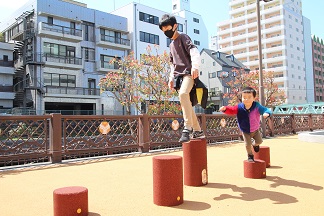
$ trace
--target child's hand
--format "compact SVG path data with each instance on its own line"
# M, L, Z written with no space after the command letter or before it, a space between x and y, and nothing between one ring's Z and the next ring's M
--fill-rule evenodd
M226 111L226 107L225 106L221 106L223 107L220 107L219 111L223 112Z
M269 117L269 113L264 113L263 116L265 118Z

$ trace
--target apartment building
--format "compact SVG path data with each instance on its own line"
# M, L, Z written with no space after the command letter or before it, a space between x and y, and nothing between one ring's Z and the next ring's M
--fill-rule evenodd
M13 108L14 93L13 92L13 83L14 69L13 54L14 44L12 44L0 42L0 113L5 113L5 109L8 109Z
M123 114L115 112L122 109L115 102L113 97L107 92L100 93L98 86L99 81L108 71L117 70L116 66L109 63L112 58L121 58L127 55L131 48L131 43L128 35L127 18L88 8L86 4L70 0L30 0L10 17L0 29L4 36L6 42L15 42L13 56L15 63L15 67L13 83L15 90L14 106L33 109L38 114L43 114L45 109L49 113L58 110L67 110L66 114L94 114L94 110L105 110L104 114ZM67 112L76 110L80 112Z
M323 39L319 38L314 35L312 37L312 48L314 71L314 86L315 102L324 102L324 44Z
M261 35L263 66L264 71L274 71L276 77L275 81L278 85L280 89L283 89L287 97L286 103L291 104L296 104L310 102L314 102L313 86L307 83L307 79L311 79L313 71L311 57L311 44L310 21L302 15L302 0L274 0L269 2L260 1L261 31ZM230 13L230 19L218 23L218 39L219 51L226 53L234 54L236 58L251 70L259 70L259 65L257 27L256 0L229 0Z
M147 54L146 49L149 44L152 48L154 44L159 45L159 52L169 51L169 44L171 43L171 39L167 38L159 28L158 24L162 15L167 13L172 14L176 17L178 24L178 29L179 33L185 33L189 35L196 46L200 49L208 47L208 33L205 25L200 15L194 13L190 11L190 0L172 0L172 12L162 11L156 8L149 7L139 3L133 2L115 10L112 13L117 15L126 17L128 21L128 30L132 44L131 45L136 57L139 59L142 54Z

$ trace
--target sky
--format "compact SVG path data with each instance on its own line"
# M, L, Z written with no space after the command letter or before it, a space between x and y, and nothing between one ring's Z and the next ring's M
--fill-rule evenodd
M217 31L216 23L229 19L229 0L190 0L190 8L192 12L202 15L202 18L207 28L209 35L216 35ZM131 2L136 2L155 8L159 9L166 12L171 12L172 6L172 0L76 0L78 1L87 4L89 8L100 10L106 12L110 12ZM303 14L306 17L311 20L311 33L323 39L324 39L324 29L322 23L324 19L324 15L323 11L324 7L324 0L302 0ZM0 22L2 21L29 0L2 0L0 10Z

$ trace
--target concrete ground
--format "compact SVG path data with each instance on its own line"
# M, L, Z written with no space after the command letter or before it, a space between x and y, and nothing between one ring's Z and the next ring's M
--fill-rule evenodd
M252 179L244 178L243 171L243 162L246 158L244 143L234 143L208 147L208 179L209 183L205 186L199 187L184 186L184 203L174 207L165 207L154 205L153 199L152 157L156 155L132 156L127 158L86 160L77 162L52 165L45 165L21 169L0 171L0 216L53 216L53 191L58 188L69 186L83 186L89 188L89 216L115 216L124 215L141 216L190 215L249 216L287 215L296 216L324 216L324 210L324 145L319 143L311 143L300 141L297 135L265 139L263 145L270 146L271 166L267 171L265 179ZM167 154L182 156L182 151L175 151Z

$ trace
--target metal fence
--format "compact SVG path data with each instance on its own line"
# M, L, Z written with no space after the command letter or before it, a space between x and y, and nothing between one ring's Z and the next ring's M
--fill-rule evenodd
M0 167L3 167L33 163L47 162L56 163L71 159L97 156L114 155L119 154L148 152L161 149L180 148L182 144L178 142L184 123L181 115L165 115L161 116L144 114L144 115L121 116L105 115L73 115L51 114L50 115L26 116L27 115L15 116L0 116ZM275 114L266 120L266 136L275 136L289 134L293 134L299 131L310 131L318 129L324 129L324 114ZM227 141L232 141L239 140L241 136L235 116L229 116L221 114L198 114L199 121L206 135L206 138L209 144L215 144Z

